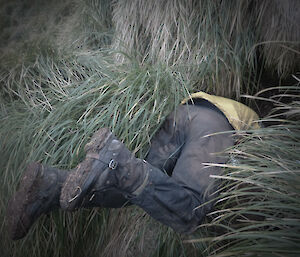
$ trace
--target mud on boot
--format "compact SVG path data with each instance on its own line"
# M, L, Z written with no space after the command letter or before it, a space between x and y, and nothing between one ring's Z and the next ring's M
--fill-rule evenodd
M67 173L57 169L44 166L39 163L30 163L21 178L18 191L13 195L8 204L6 216L8 233L13 240L21 239L26 235L33 224L42 214L47 213L59 207L59 199L61 187L66 177Z
M62 209L71 211L76 209L87 203L88 199L93 197L93 192L104 192L111 189L116 189L125 196L129 196L133 195L139 191L142 184L143 186L148 174L143 161L134 157L134 155L125 147L123 143L118 140L113 133L106 128L102 128L93 135L90 142L85 146L86 156L85 160L68 176L62 188L60 199L60 204Z

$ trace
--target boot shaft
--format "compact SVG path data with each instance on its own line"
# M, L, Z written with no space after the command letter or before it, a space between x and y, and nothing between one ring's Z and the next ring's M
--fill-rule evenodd
M86 158L66 180L63 186L60 200L61 208L68 210L73 210L81 206L87 202L88 197L96 193L103 192L110 190L114 190L120 193L121 195L130 197L143 183L147 175L146 166L143 161L134 157L134 156L108 129L104 128L96 132L85 148L86 150Z

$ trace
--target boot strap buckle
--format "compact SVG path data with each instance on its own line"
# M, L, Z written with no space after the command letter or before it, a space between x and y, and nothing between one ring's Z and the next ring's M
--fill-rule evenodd
M108 165L109 168L113 170L117 168L118 164L118 162L112 159L111 159Z

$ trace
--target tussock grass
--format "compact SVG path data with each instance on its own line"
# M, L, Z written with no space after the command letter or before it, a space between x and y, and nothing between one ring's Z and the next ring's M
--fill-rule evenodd
M246 15L248 1L240 2L225 2L219 3L211 1L141 1L137 0L129 2L121 0L117 2L113 11L113 19L116 26L116 33L114 45L117 49L123 49L131 54L135 54L140 61L162 62L172 66L181 66L181 69L185 69L185 78L195 84L198 89L204 89L223 96L239 97L243 82L247 82L246 68L250 72L254 68L253 63L246 61L253 59L248 57L249 51L253 43L252 38L251 16ZM250 85L245 89L250 89L254 85ZM250 20L245 22L245 16ZM123 61L121 56L118 60Z
M298 13L300 6L297 0L282 1L278 0L273 1L268 0L266 1L257 1L255 8L254 8L257 19L257 25L258 45L265 59L265 65L273 73L277 73L280 77L284 77L290 73L299 71L300 65L299 59L300 47L300 17Z
M249 74L256 73L259 78L259 68L265 68L271 73L283 78L299 70L300 35L298 10L299 4L298 0L280 1L211 1L207 0L197 1L176 0L158 1L137 0L131 1L121 0L116 2L113 11L113 20L116 27L116 34L114 40L114 46L118 49L123 49L130 54L135 54L140 61L164 62L170 65L183 65L186 69L186 78L194 83L198 89L207 90L220 95L239 98L241 92L247 92L252 93L257 90L253 82L253 78L249 79ZM122 56L117 59L122 62Z
M252 21L258 18L248 14L250 1L237 2L231 1L130 1L93 1L60 2L55 0L47 2L36 0L34 6L24 1L22 5L16 0L8 3L1 2L1 12L5 14L4 25L0 24L1 33L0 92L0 177L2 182L0 204L0 229L5 231L5 211L8 199L15 190L26 163L33 160L64 169L69 169L77 165L84 157L83 147L95 130L101 127L110 127L125 144L139 157L145 157L151 137L169 112L175 109L179 102L192 91L203 90L238 99L241 94L250 94L257 91L254 81L249 74L255 71L256 64L254 60L256 36L252 30ZM207 256L238 256L250 254L254 256L286 255L300 252L297 246L299 223L298 151L299 133L299 85L295 85L291 94L295 101L291 103L278 105L275 110L285 112L286 117L272 115L267 120L279 119L280 124L241 135L244 140L229 153L237 160L227 166L225 175L219 178L223 182L217 206L197 232L191 236L182 236L157 223L142 211L134 207L118 210L95 209L72 213L55 212L41 218L23 241L11 242L5 232L1 235L0 245L2 256ZM282 72L293 64L285 65L282 60ZM259 18L263 19L264 8L260 8ZM21 30L20 39L15 39ZM283 90L284 97L290 94Z

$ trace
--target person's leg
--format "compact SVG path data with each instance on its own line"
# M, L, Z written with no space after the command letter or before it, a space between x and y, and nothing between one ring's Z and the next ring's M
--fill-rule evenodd
M60 170L37 163L30 163L25 170L20 181L20 186L10 199L6 213L7 213L8 233L13 240L21 239L26 235L33 224L41 215L60 208L59 200L62 186L68 176L72 177L72 171L68 171ZM182 143L176 135L175 124L177 123L174 118L176 115L172 112L168 117L159 131L152 141L152 146L148 155L149 161L155 165L159 166L168 170L172 170L176 162L174 162L180 151L177 151ZM75 208L91 208L95 207L112 208L120 208L131 204L117 188L112 188L104 191L96 191L90 192L80 204ZM86 160L78 166L77 169L87 169L91 162ZM93 143L91 140L88 145Z
M170 175L174 168L185 142L186 132L185 134L186 126L191 118L192 114L191 108L186 108L186 106L180 106L174 111L168 115L162 125L154 136L151 140L151 145L145 160L154 166Z
M153 217L179 232L190 232L194 230L204 217L211 209L213 205L213 200L216 196L215 192L217 185L211 175L218 175L221 171L220 167L206 165L203 163L225 163L227 158L216 155L234 144L232 133L219 133L233 130L231 126L223 115L209 109L196 106L190 112L190 117L189 122L185 122L185 129L182 129L184 144L170 178L166 176L157 170L153 170L150 174L149 182L141 194L131 200L131 202L141 207ZM179 127L184 124L178 124ZM220 134L210 135L214 133Z
M20 181L18 189L13 195L9 201L6 216L8 233L13 240L21 239L26 235L33 224L42 214L45 214L57 209L60 208L60 197L62 186L68 177L72 177L72 174L77 170L88 170L92 165L94 160L90 158L86 158L83 162L78 165L75 169L69 171L61 170L38 163L30 163L25 170ZM128 200L115 188L112 188L103 192L87 192L85 201L82 202L74 208L91 208L95 207L114 208L119 208L130 204Z
M99 130L94 136L94 140L97 147L92 147L87 155L96 160L92 168L86 171L80 170L74 173L74 178L66 182L63 187L60 200L63 209L71 210L86 198L85 192L105 191L109 188L117 188L130 202L139 206L156 219L180 232L189 232L194 230L207 212L209 208L199 206L211 199L210 195L214 190L215 186L210 175L219 173L220 169L216 167L205 168L203 162L223 163L225 159L218 157L213 153L219 152L232 145L233 141L229 134L208 135L212 133L227 131L232 129L225 117L219 113L209 109L196 106L181 106L176 115L175 131L179 131L178 137L184 140L178 144L183 146L171 177L158 168L147 162L134 157L132 153L113 135L106 129ZM160 143L156 149L154 143L147 159L161 168L165 158L155 158L150 153L159 152Z
M11 239L16 240L23 238L26 235L33 224L42 214L46 214L60 208L60 201L59 203L62 185L65 181L68 175L74 171L68 171L60 170L37 163L31 163L26 168L20 181L20 185L18 189L14 194L9 201L7 210L6 212L8 233ZM119 192L115 189L111 189L104 192L95 192L92 194L87 195L86 200L76 207L78 208L91 208L95 207L112 208L120 208L129 204L129 201Z

